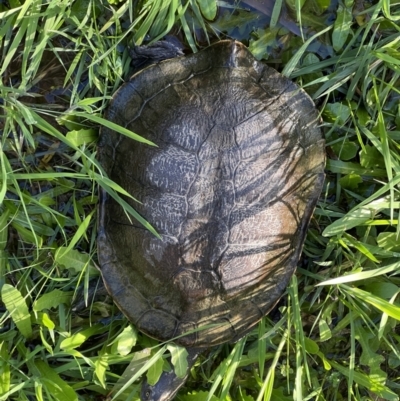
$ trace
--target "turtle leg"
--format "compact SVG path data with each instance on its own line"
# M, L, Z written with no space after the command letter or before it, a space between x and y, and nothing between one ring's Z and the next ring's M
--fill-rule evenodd
M205 349L193 348L187 348L188 356L188 366L187 371L184 377L182 378L177 377L174 370L167 372L163 372L157 383L153 386L149 385L146 380L143 382L142 387L140 399L142 401L168 401L173 400L179 390L183 385L185 383L188 376L191 368L195 362L198 356Z

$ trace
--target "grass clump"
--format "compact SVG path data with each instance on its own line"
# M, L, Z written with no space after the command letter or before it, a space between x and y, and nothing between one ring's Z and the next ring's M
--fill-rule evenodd
M196 50L202 35L215 33L218 22L206 22L215 17L215 2L156 2L107 4L100 1L26 1L0 4L1 65L0 166L0 279L1 290L0 345L0 400L88 400L108 396L123 400L137 400L143 373L153 383L164 369L171 367L165 357L172 355L175 369L185 362L185 352L172 344L160 346L130 325L106 296L91 300L89 282L100 280L96 265L96 219L99 187L118 199L125 191L105 177L95 157L99 125L110 125L102 116L110 98L130 73L129 44L140 44L148 34L154 41L174 29L182 31L190 48ZM281 1L273 13L273 27L254 30L248 38L251 50L303 86L313 97L321 113L327 145L326 185L313 217L298 272L276 310L238 343L213 349L198 360L178 400L366 400L371 399L398 400L400 392L399 219L400 62L399 37L400 4L386 0L373 3L347 1L331 9L322 2L284 2L290 18L302 20L303 38L275 24ZM78 313L70 306L79 299L89 304L87 309ZM230 11L222 12L224 24ZM245 15L241 9L232 18Z

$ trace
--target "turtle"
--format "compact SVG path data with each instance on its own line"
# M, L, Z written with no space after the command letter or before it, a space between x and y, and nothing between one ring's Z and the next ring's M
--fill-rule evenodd
M264 63L255 59L245 45L235 40L222 40L199 52L159 62L137 72L113 95L105 118L140 135L144 140L138 142L107 127L102 130L98 148L98 159L107 176L131 194L122 198L159 233L153 234L140 222L130 218L118 202L102 192L99 215L98 254L102 278L108 291L119 308L140 331L160 341L173 341L189 350L189 366L201 351L223 343L237 341L252 329L255 324L271 310L284 293L299 260L310 219L323 186L325 159L324 142L315 105L303 89ZM152 386L145 382L142 386L141 400L172 400L185 379L177 378L173 371L163 373L158 383Z

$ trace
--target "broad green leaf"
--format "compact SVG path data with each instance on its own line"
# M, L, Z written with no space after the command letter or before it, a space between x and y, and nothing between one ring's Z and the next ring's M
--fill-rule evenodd
M40 204L46 206L51 206L55 204L56 203L55 199L49 196L44 195L37 199L39 203ZM65 192L67 192L70 190L68 189L67 188Z
M55 253L55 260L59 265L63 266L67 269L73 269L77 273L82 271L89 266L90 270L90 273L94 275L98 275L98 271L92 264L90 255L86 253L79 252L78 250L70 249L66 247L59 247Z
M40 337L42 344L45 348L47 352L51 355L53 355L54 354L53 349L49 342L48 342L46 337L47 337L44 333L43 327L40 327L39 330ZM54 331L51 331L53 335L52 334L53 343L55 342L54 339Z
M52 291L47 293L46 293L36 300L33 304L33 311L41 311L45 309L57 308L61 304L70 304L74 292L66 292L56 289Z
M345 104L338 102L334 103L328 103L325 107L323 111L323 116L324 114L325 119L340 126L342 126L346 123L350 116L351 112L349 107Z
M105 97L104 96L100 96L98 97L89 97L81 99L77 101L77 106L85 106L94 105L99 102L104 101ZM106 99L110 99L113 97L109 96L111 97L106 97ZM97 3L100 0L96 0Z
M319 351L319 347L317 343L311 339L305 336L304 338L305 348L306 346L306 351L311 354L317 354Z
M359 184L363 182L363 181L360 175L356 174L349 174L339 179L339 182L342 187L346 189L355 190L357 189Z
M360 164L362 167L369 168L383 168L385 167L384 160L384 159L381 153L376 147L368 145L366 145L363 147L365 148L360 151Z
M340 51L342 50L351 31L352 18L352 14L351 9L339 5L337 12L337 16L334 25L334 29L332 34L332 38L333 46L335 51Z
M250 41L249 49L253 55L257 60L261 60L262 58L266 58L268 55L268 49L276 43L277 37L278 31L279 33L279 28L268 28L264 29L259 29L256 31L257 39Z
M46 362L39 360L35 360L35 364L41 375L40 379L42 384L46 387L48 391L53 397L57 401L78 401L78 397L73 388L66 383Z
M95 374L103 388L106 388L106 371L109 366L108 362L109 356L107 353L101 353L95 362Z
M100 324L96 324L91 327L74 334L71 336L63 340L60 345L60 348L67 350L76 348L83 344L87 339L94 335L99 334L103 332L108 330L107 327Z
M146 374L146 376L147 380L150 385L155 385L158 381L163 371L163 367L164 363L162 356L160 356L149 368Z
M38 313L38 317L37 319L38 323L50 330L54 330L55 326L55 323L54 323L46 312L42 312L44 313Z
M363 284L363 289L368 292L378 297L388 300L394 296L399 292L400 288L396 285L393 283L389 281L384 281L372 280L364 285Z
M331 147L340 160L344 160L345 161L353 159L356 155L359 149L359 146L354 142L349 141L347 140L343 140L345 141L337 142L331 145Z
M39 380L35 380L35 394L37 401L45 401L45 399L43 395L43 385Z
M213 20L216 16L217 11L217 7L216 0L197 0L197 2L201 11L201 12L205 18L209 20Z
M9 361L10 355L8 350L8 346L7 342L2 342L0 345L0 400L4 401L2 396L10 390L10 377L11 379L10 370L10 365Z
M319 319L318 323L320 336L320 341L325 341L329 340L332 336L331 330L330 330L329 326L325 320L326 319Z
M11 317L18 329L24 337L29 338L32 334L31 318L29 312L28 307L25 300L22 296L19 290L8 284L4 284L1 290L1 294L2 300L9 313Z
M361 107L359 107L358 109L357 107L356 113L358 125L365 126L367 125L368 121L370 121L371 118L369 114L365 108Z
M316 4L317 3L321 10L321 11L325 11L329 6L331 4L331 0L316 0Z
M132 325L129 325L117 336L112 345L112 351L121 355L124 356L128 355L131 351L133 346L136 344L137 338L137 332Z
M174 367L174 371L177 377L182 378L186 375L188 367L188 360L187 362L188 353L185 348L174 344L168 344L167 347L171 354L171 361Z
M323 363L324 367L325 370L330 371L332 367L329 361L322 352L318 352L317 354L321 359Z
M400 239L396 233L392 232L384 232L379 234L378 235L376 239L376 240L379 246L389 251L400 252Z
M91 143L97 140L97 135L94 129L83 129L79 130L74 130L67 133L66 138L77 147L82 145Z

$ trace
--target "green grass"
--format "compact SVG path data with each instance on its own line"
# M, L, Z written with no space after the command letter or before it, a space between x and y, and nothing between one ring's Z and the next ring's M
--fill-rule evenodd
M141 43L148 34L153 40L179 28L192 51L200 47L195 33L203 32L205 44L218 30L218 23L206 22L215 16L215 1L148 1L138 10L130 2L111 5L99 0L62 1L14 0L8 6L0 3L0 100L0 289L0 400L92 400L109 395L117 400L137 400L142 374L155 383L163 369L170 368L169 355L177 372L185 370L185 351L172 344L160 345L135 330L106 296L91 301L88 284L99 279L96 252L97 191L101 188L122 202L124 190L106 178L96 159L96 143L100 125L111 125L101 117L113 93L129 75L130 61L126 47L131 42ZM304 400L333 401L400 400L400 228L399 221L400 125L400 7L399 1L355 2L348 0L332 11L337 20L327 27L322 12L329 2L288 0L292 18L302 20L304 40L274 25L283 2L275 2L272 28L254 30L248 39L251 51L304 87L316 102L327 142L326 184L311 222L301 263L278 307L241 341L211 349L199 358L178 398L183 401L198 400ZM244 10L224 14L221 24L240 18L252 25ZM87 308L78 312L71 307L78 300L88 301ZM331 56L322 58L320 48ZM134 135L119 128L122 134Z

